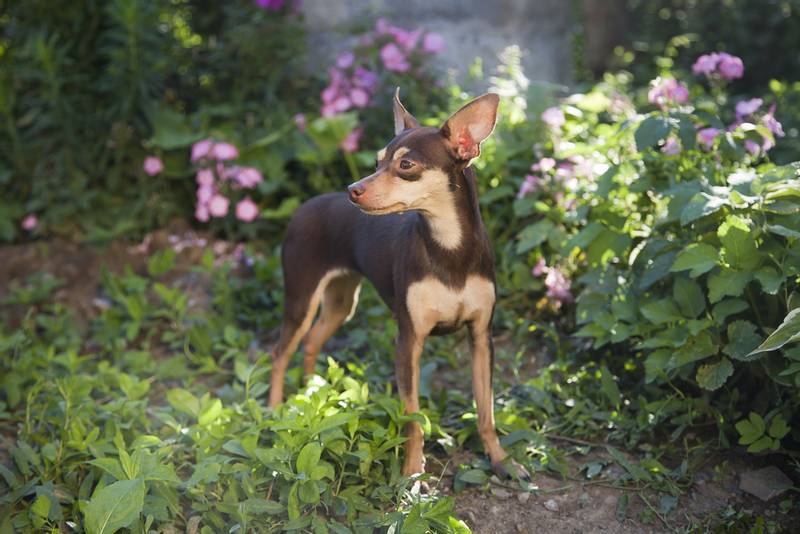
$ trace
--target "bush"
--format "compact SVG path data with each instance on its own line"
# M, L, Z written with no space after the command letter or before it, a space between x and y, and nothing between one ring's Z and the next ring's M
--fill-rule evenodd
M571 95L558 107L532 109L540 121L513 123L513 109L507 108L486 168L492 181L483 198L491 225L515 236L513 246L498 238L508 288L527 288L532 301L517 296L516 303L545 311L575 305L576 336L589 340L594 356L616 373L627 397L636 410L649 410L651 427L685 428L687 422L716 421L722 443L737 435L750 452L785 449L799 439L796 415L800 400L800 352L789 340L797 339L800 261L800 163L778 166L769 161L768 152L783 133L767 104L757 100L740 100L734 107L727 96L725 73L712 69L688 86L664 72L647 90L631 91L629 74L610 75L587 93ZM536 161L530 170L518 170L521 153ZM542 139L531 154L525 143L532 135ZM514 194L514 184L518 189L511 213L501 208ZM516 171L514 182L502 177L505 166Z

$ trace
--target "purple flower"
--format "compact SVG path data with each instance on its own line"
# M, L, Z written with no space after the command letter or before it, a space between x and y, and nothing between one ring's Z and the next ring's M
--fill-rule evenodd
M390 26L387 21L383 18L379 18L375 24L375 34L382 35L388 33Z
M34 214L29 214L21 221L21 228L27 231L33 231L37 227L38 223L38 217Z
M345 138L341 143L340 146L344 151L349 153L356 152L358 148L359 141L363 130L360 126L351 131Z
M364 90L360 88L356 87L351 90L349 95L350 99L354 106L359 108L363 108L367 106L369 102L369 97L368 93Z
M745 100L741 101L736 104L735 109L737 120L741 119L756 112L760 107L763 103L763 100L759 98L751 98L753 99Z
M217 143L210 149L210 155L215 159L221 161L233 160L239 157L238 149L233 145L229 143Z
M720 60L719 54L715 52L708 54L704 54L698 57L692 67L692 72L696 75L702 74L709 76L714 73Z
M744 66L741 58L723 52L719 54L720 59L718 68L720 76L727 80L731 80L740 78L743 76Z
M413 31L407 31L400 28L392 27L389 31L394 36L397 43L407 52L409 52L415 48L422 34L422 30L418 29Z
M243 167L238 170L234 176L234 178L241 187L249 189L254 187L263 181L263 176L258 170L252 167Z
M758 156L761 151L761 146L755 142L747 138L744 142L745 149L754 157Z
M230 202L228 198L220 194L214 194L208 203L208 210L211 216L216 217L224 217L228 212Z
M158 174L163 171L164 167L163 163L161 159L155 156L149 156L144 159L143 168L144 172L150 176L154 176Z
M663 78L659 77L651 82L651 87L648 93L648 98L649 102L663 108L670 104L682 104L688 101L689 95L687 87L673 78Z
M208 206L204 204L199 204L196 206L195 215L196 219L202 222L207 222L209 219L209 213Z
M196 195L198 203L206 206L213 196L216 191L213 186L209 185L200 185L197 190Z
M348 51L343 53L337 58L336 65L341 69L346 69L352 66L354 62L355 58L354 54Z
M707 149L711 149L713 146L716 138L719 133L719 129L711 127L707 127L702 129L698 131L697 136L698 142L703 145Z
M293 119L298 129L301 133L304 132L307 126L307 120L304 114L300 113L294 115Z
M532 269L531 273L534 277L538 277L547 272L548 270L545 259L544 258L540 258Z
M680 146L676 138L670 136L665 142L659 151L667 155L677 155L680 151Z
M237 219L246 222L251 222L257 218L259 213L258 206L248 197L245 198L237 203L235 210L235 215Z
M559 107L555 106L546 109L541 115L541 118L544 123L553 128L559 128L565 124L565 116L562 110Z
M362 67L356 67L353 78L353 84L366 90L371 91L375 89L379 81L376 73Z
M548 268L545 280L545 285L547 288L547 296L561 302L570 302L573 300L573 296L570 290L571 286L570 280L556 267Z
M214 182L214 176L213 172L209 169L199 169L196 175L196 181L199 186L212 186Z
M404 54L398 46L393 43L390 43L381 48L380 55L385 67L389 70L403 73L409 70L410 66Z
M429 33L424 36L422 48L424 52L432 54L436 54L441 52L444 48L444 40L440 34L436 33Z
M206 139L197 142L193 144L191 152L191 162L195 162L208 156L211 149L213 145L213 141L210 139Z
M552 158L547 157L540 159L540 161L532 166L530 170L545 172L547 172L555 168L557 162Z
M256 0L256 4L263 9L269 9L273 11L279 11L283 6L286 0Z
M770 108L767 114L762 118L762 122L775 136L780 137L784 137L785 135L781 123L775 119L774 114L777 105L773 104Z
M517 194L517 198L520 199L539 188L542 180L541 177L533 175L526 175L526 176Z

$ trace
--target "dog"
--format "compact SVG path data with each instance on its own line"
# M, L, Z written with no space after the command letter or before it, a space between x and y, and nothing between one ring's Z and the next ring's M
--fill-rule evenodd
M285 301L281 334L273 352L269 405L273 407L282 402L284 377L288 362L304 336L304 367L306 375L314 374L316 359L325 341L354 314L363 277L370 281L391 310L400 330L396 344L396 381L406 413L419 412L420 358L427 335L446 335L467 326L473 353L473 390L477 408L479 435L496 474L529 478L527 471L504 452L497 436L493 411L492 371L494 354L491 327L496 295L493 251L480 214L473 160L479 156L481 143L494 131L500 97L490 92L469 102L450 117L441 128L423 127L400 103L398 87L393 100L395 138L376 154L376 172L348 186L347 192L325 194L308 200L296 210L288 226L282 248ZM403 474L409 476L424 472L423 431L416 421L405 426L406 441ZM312 324L319 308L319 318Z

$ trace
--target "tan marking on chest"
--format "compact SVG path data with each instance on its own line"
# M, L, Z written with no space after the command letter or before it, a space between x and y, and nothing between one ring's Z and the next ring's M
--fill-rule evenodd
M489 280L480 276L472 275L467 278L464 288L456 289L451 288L431 276L409 286L406 296L406 304L415 332L420 333L427 333L438 324L454 325L472 321L483 322L489 320L495 300L494 284Z

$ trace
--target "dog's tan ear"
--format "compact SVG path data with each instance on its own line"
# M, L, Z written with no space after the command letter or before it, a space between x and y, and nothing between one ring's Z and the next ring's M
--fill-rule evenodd
M491 134L495 126L499 101L499 96L494 93L487 93L475 99L464 106L452 115L441 128L442 135L447 139L458 158L464 161L469 161L479 156L481 142Z
M408 112L400 101L399 96L400 88L397 86L393 102L393 109L395 129L395 135L398 135L404 131L411 128L415 128L420 126L419 122Z

